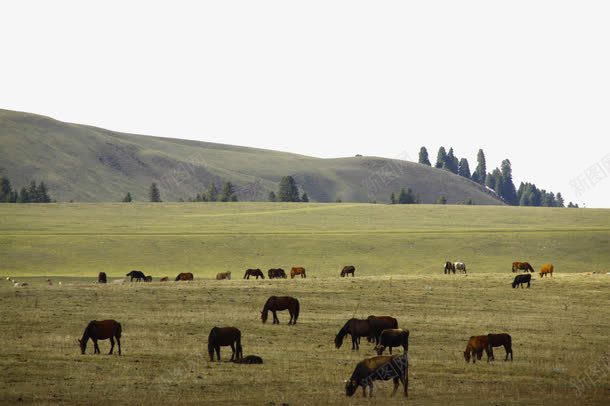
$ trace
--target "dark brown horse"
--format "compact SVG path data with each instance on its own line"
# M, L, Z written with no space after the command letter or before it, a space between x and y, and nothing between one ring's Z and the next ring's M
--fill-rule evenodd
M107 283L107 277L105 272L99 272L98 277L98 283Z
M476 363L476 359L481 360L483 352L484 350L487 355L487 362L490 362L491 355L489 345L488 336L484 335L479 336L471 336L467 344L467 346L464 352L464 360L468 363L472 357L472 363Z
M194 278L193 274L189 272L185 273L179 273L175 279L175 281L192 281Z
M291 279L292 279L296 278L294 277L300 275L302 279L303 278L306 278L306 273L305 268L301 267L292 267L291 270Z
M118 354L121 355L121 345L120 341L122 330L121 324L114 320L108 320L96 321L95 320L89 322L83 334L82 338L78 340L81 349L81 353L85 354L87 343L90 338L94 344L94 354L99 354L100 350L98 344L98 340L103 340L110 339L111 347L109 355L113 353L115 343L114 338L116 338L118 346Z
M214 361L214 353L215 351L219 362L220 360L220 346L230 346L232 350L232 355L230 360L240 359L243 357L243 353L241 345L241 334L240 330L234 327L213 327L209 333L208 342L208 353L211 361Z
M488 352L490 355L492 360L496 360L493 354L493 347L498 347L503 346L506 352L505 362L507 361L510 353L511 362L513 360L512 339L510 335L505 333L501 333L499 334L488 334Z
M368 342L374 342L376 345L379 344L379 338L383 330L388 329L398 329L398 323L396 319L392 317L388 316L376 316L370 315L367 319L369 322L371 330L371 335Z
M359 350L359 345L360 337L368 337L371 335L371 331L369 321L367 320L352 318L345 323L338 333L335 338L335 344L336 348L340 348L343 342L344 337L348 334L352 335L351 336L352 342L352 350Z
M153 280L152 276L148 275L150 276L145 276L144 281L145 282L152 282L152 278Z
M355 267L351 265L347 266L344 266L340 274L341 277L345 277L348 276L351 272L352 277L355 277Z
M244 279L249 279L251 276L256 278L257 280L260 276L263 280L264 279L264 275L260 269L247 269L244 275Z
M454 263L449 261L446 261L444 271L445 274L449 274L453 273L454 274L456 273L456 269Z
M268 275L269 279L280 278L282 278L286 279L288 277L287 276L284 270L280 268L273 268L268 270Z
M409 342L408 344L409 336L409 330L397 329L387 329L383 330L380 336L380 342L375 348L378 355L382 355L387 346L391 355L392 353L392 348L402 346L405 353L408 352Z
M133 270L126 274L126 276L130 277L130 280L132 283L135 278L136 280L136 282L140 282L142 280L146 277L144 273L140 271L136 270Z
M527 262L513 262L512 265L512 271L513 273L519 271L529 272L534 273L535 271L533 267Z
M288 324L296 324L299 314L300 306L299 302L296 298L288 296L270 296L266 302L261 313L261 319L264 324L267 320L269 311L273 312L273 324L279 324L279 320L276 313L278 311L288 310L290 314L290 320Z

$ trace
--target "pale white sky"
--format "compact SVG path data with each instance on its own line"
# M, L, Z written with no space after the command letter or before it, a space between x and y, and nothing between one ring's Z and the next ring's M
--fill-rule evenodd
M44 114L65 121L95 125L113 130L267 148L323 157L335 157L359 154L392 157L409 155L415 161L421 145L426 145L433 161L439 146L453 147L459 157L467 157L473 170L478 148L485 149L489 171L507 157L511 159L515 181L529 181L588 207L610 207L610 2L606 1L329 1L98 1L23 1L3 2L0 14L0 108ZM585 183L579 192L573 182Z

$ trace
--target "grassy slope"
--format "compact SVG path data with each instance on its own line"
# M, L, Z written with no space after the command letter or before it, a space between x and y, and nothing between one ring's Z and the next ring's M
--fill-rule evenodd
M136 200L146 200L148 186L154 181L159 182L165 201L192 197L213 181L219 183L230 180L238 186L240 200L266 200L268 192L275 189L282 176L293 175L312 199L318 201L335 201L338 197L345 201L367 202L372 200L387 201L391 192L409 186L421 195L422 202L432 203L444 194L450 203L472 199L478 204L500 204L497 200L475 183L450 173L410 162L371 157L321 159L281 152L202 142L118 133L94 127L64 123L42 116L4 110L0 110L0 173L5 174L19 187L35 179L47 182L54 196L63 201L119 201L129 190Z

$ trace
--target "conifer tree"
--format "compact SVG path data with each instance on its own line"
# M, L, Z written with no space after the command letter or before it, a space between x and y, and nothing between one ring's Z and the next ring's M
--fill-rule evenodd
M446 159L447 155L445 148L441 145L437 154L437 158L436 162L435 167L440 169L444 167L446 163Z
M518 203L516 190L513 182L512 175L512 170L510 160L506 159L502 161L501 167L502 189L502 193L501 195L508 204L513 205L517 205Z
M304 192L301 197L301 202L309 202L309 200L308 195Z
M207 196L208 201L213 202L214 202L218 201L219 193L217 188L214 182L211 182L208 187Z
M484 153L482 149L479 149L477 156L477 166L472 176L472 180L482 185L486 185L486 178L487 174L486 169L486 161Z
M150 202L161 202L160 190L155 182L153 182L150 187L149 190L149 198Z
M268 200L271 202L276 202L277 198L276 199L276 195L274 191L270 191L268 196Z
M279 201L286 202L296 202L300 201L298 188L296 182L292 176L284 176L280 182L278 195Z
M127 202L125 203L132 202L132 197L129 191L128 191L124 198L123 198L122 202Z
M470 179L471 177L468 161L466 158L462 158L459 162L458 175Z
M419 156L419 163L424 165L431 166L431 164L429 160L428 152L426 148L427 147L422 146L420 149Z

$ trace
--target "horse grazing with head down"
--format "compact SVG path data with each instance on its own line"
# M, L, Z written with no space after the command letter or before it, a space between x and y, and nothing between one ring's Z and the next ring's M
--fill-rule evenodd
M208 353L211 361L214 361L214 352L216 353L218 361L220 361L220 346L230 346L232 350L232 355L230 360L240 359L243 357L243 353L241 343L241 334L240 330L234 327L213 327L210 332L208 338Z
M455 262L454 265L456 271L460 271L465 274L467 273L467 271L465 263L461 262Z
M380 336L379 343L375 348L378 355L382 355L386 347L389 347L390 354L392 354L392 347L397 347L402 346L405 353L409 351L408 350L409 330L397 329L386 329L382 331Z
M359 386L363 387L363 396L366 397L366 387L369 387L369 397L372 397L374 380L388 380L392 379L394 384L393 396L396 392L401 382L404 387L404 396L408 397L408 356L406 352L404 354L392 356L378 356L366 359L358 363L349 380L347 379L345 388L347 396L353 396Z
M146 278L145 274L142 272L137 270L133 270L126 274L126 276L130 277L130 280L132 283L135 278L137 283Z
M268 275L269 279L281 278L285 279L288 277L287 276L284 270L280 268L273 268L268 270Z
M545 264L541 266L540 271L540 276L541 278L547 275L553 276L554 266L551 264Z
M512 271L513 273L519 271L529 272L534 273L535 271L533 267L527 262L513 262L512 265Z
M468 363L472 357L472 363L476 363L477 358L479 361L482 357L483 351L485 351L487 355L487 362L490 362L491 352L487 335L483 335L479 336L471 336L467 344L467 346L464 352L464 360Z
M367 337L367 338L371 335L371 331L369 321L367 320L352 318L345 323L338 333L335 338L335 344L336 348L340 348L343 342L344 337L348 334L352 335L351 336L352 342L352 350L359 350L359 345L360 337Z
M513 360L512 339L510 335L505 333L501 333L499 334L488 334L488 353L491 357L491 360L495 360L493 353L493 347L498 347L503 346L506 352L505 362L507 361L510 353L511 362Z
M350 272L353 278L354 276L355 278L355 267L351 265L347 266L344 266L340 274L341 277L344 277L349 276Z
M305 268L301 267L292 267L291 272L291 279L292 279L296 278L294 277L300 274L301 278L306 278L306 273Z
M175 281L190 281L194 280L194 277L192 273L188 272L186 273L179 273L175 279Z
M120 341L122 330L121 324L114 320L108 320L96 321L95 320L89 322L83 334L82 338L78 340L81 349L81 353L85 354L87 343L90 338L94 344L94 354L99 354L100 350L98 344L98 340L110 339L111 347L109 355L113 353L115 343L114 339L116 338L118 346L118 354L121 355L121 345Z
M367 318L369 322L371 329L371 334L369 338L369 342L374 342L376 345L379 344L379 338L383 330L388 329L398 329L398 324L397 319L389 316L376 316L372 315Z
M222 272L217 274L216 276L216 280L230 280L231 278L231 272L229 271L227 272Z
M245 272L243 280L244 279L249 279L251 276L256 278L257 280L260 276L263 280L264 279L264 275L261 270L257 268L258 269L247 269Z
M522 289L523 288L523 284L527 283L527 288L530 288L531 276L531 274L520 274L522 275L517 275L514 279L513 284L512 282L512 287L515 288L520 285Z
M444 269L444 274L451 274L451 273L455 274L456 272L455 266L453 262L447 261L446 261Z
M296 298L288 296L270 296L266 302L261 313L261 319L264 324L268 318L268 311L273 312L273 324L279 324L279 320L276 313L278 311L288 310L290 314L290 319L288 324L296 324L299 314L300 306L299 302Z

